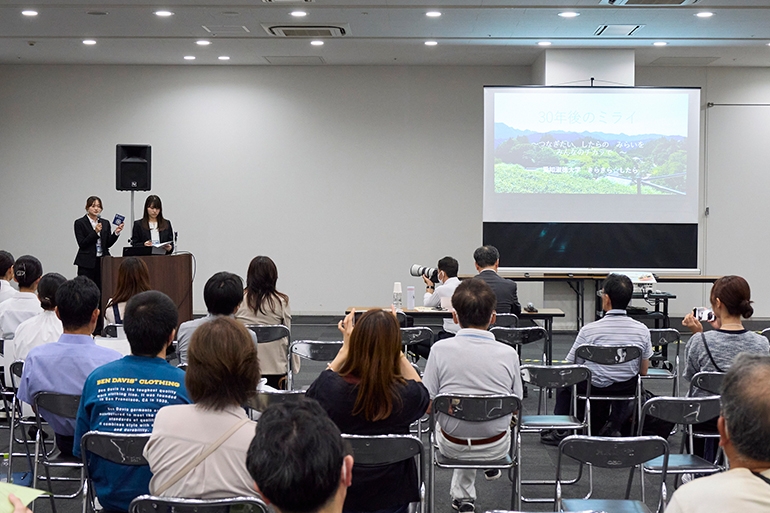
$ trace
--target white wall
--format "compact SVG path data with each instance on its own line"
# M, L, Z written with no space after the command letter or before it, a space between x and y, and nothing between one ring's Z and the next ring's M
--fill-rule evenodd
M446 254L459 258L462 272L473 272L472 252L481 242L483 85L529 84L529 68L491 67L238 67L0 66L0 167L2 178L0 246L18 256L26 252L40 257L46 270L73 276L76 249L71 222L82 214L87 195L101 195L107 218L118 212L128 215L129 193L114 191L115 144L151 144L153 148L152 192L163 198L164 212L179 233L179 249L193 252L198 257L193 309L203 312L202 287L209 275L224 269L244 276L249 260L258 253L271 256L279 267L279 289L290 295L294 312L340 313L348 305L389 305L393 280L419 286L423 282L407 275L410 263L432 264ZM147 194L137 193L137 216ZM116 254L129 236L122 234Z

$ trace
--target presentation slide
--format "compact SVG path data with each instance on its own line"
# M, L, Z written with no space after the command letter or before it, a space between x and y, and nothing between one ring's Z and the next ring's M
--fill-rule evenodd
M699 129L700 89L549 87L485 87L484 222L511 222L698 223Z

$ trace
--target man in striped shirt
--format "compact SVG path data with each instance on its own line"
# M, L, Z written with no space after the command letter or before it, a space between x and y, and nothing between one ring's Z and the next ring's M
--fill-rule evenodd
M627 275L611 274L605 280L602 291L602 307L605 312L604 318L583 326L566 358L567 362L586 365L592 372L591 395L626 396L635 394L638 375L646 375L649 364L649 359L653 353L649 331L645 325L627 316L626 309L632 297L633 285ZM591 419L592 433L605 436L618 436L622 424L628 417L632 410L628 401L597 401L591 403ZM608 346L638 346L642 352L642 359L614 365L600 365L575 357L576 349L583 345ZM557 392L554 414L565 415L570 413L571 395L571 387ZM550 445L556 445L569 433L554 430L541 432L541 442ZM580 419L584 414L584 404L579 401L577 415ZM585 392L585 385L578 386L579 393Z

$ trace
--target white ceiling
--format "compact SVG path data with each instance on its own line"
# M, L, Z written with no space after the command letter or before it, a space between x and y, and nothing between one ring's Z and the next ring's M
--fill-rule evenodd
M381 65L530 65L543 50L538 41L552 41L552 48L634 48L638 65L770 66L770 0L700 0L688 6L610 6L599 0L454 0L419 3L409 0L315 0L311 2L198 0L137 1L125 0L32 0L22 3L0 0L0 63L97 64L265 65L276 64ZM310 25L344 24L350 33L341 38L327 39L322 47L310 46L310 39L287 39L269 35L262 26L273 24ZM630 37L597 37L592 34L603 24L644 25ZM164 7L176 13L170 18L158 18L153 12ZM577 18L565 19L556 15L568 9L581 13ZM299 8L309 13L305 18L294 18L288 13ZM34 18L20 15L23 9L36 9L40 14ZM693 15L700 11L712 11L714 16L703 20ZM424 15L429 10L439 10L443 16L431 19ZM196 46L195 41L204 37L213 43L207 47ZM86 38L96 39L97 45L87 46L81 42ZM667 41L668 47L652 47L654 41ZM425 40L438 41L437 47L424 46ZM182 60L185 55L196 55L195 61ZM216 27L214 36L202 27ZM89 11L102 11L107 15L92 15ZM229 61L217 60L222 54L230 57Z

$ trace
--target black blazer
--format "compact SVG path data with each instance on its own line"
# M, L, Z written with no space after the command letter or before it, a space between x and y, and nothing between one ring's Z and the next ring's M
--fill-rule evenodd
M493 270L484 270L476 277L482 279L491 287L497 298L496 313L513 313L517 315L521 314L521 306L517 297L517 286L515 282L501 277Z
M87 215L74 221L74 232L79 248L75 259L74 264L80 267L91 269L97 267L97 261L96 250L97 240L101 237L102 256L110 256L109 248L113 246L118 239L119 235L111 233L110 222L105 219L98 220L102 226L101 232L98 235L92 227Z
M150 230L143 227L141 219L134 221L132 232L131 245L135 247L144 246L144 242L151 240ZM164 243L167 242L172 245L172 250L167 251L166 254L173 252L173 241L174 239L172 226L170 221L166 220L167 225L166 229L159 231L160 242Z

